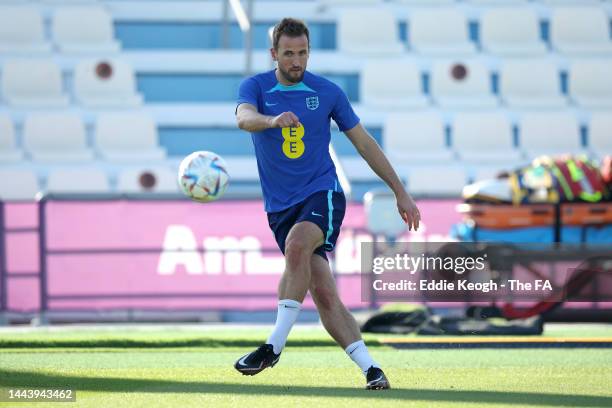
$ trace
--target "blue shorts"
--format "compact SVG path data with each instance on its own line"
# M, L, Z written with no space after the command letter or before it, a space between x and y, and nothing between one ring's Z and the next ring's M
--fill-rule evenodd
M323 233L324 240L324 244L314 250L315 253L326 259L325 251L333 251L344 216L346 208L346 202L344 193L331 190L315 192L301 202L284 210L267 214L269 225L273 232L277 243L281 251L285 254L285 242L291 228L299 222L305 221L309 221L319 226Z

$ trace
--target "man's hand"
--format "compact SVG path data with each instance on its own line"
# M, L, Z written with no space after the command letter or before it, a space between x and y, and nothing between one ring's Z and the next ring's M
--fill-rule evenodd
M275 128L280 128L291 127L296 128L301 126L299 119L293 112L289 111L288 112L284 112L272 118L270 122L270 127Z
M407 223L409 232L410 232L413 228L415 232L419 227L420 219L420 213L414 201L408 193L404 192L397 196L396 197L398 210L403 220Z

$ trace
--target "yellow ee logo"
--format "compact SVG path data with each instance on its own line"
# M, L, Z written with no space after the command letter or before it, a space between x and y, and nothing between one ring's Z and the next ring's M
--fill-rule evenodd
M283 153L290 159L295 159L301 157L305 150L305 146L302 140L305 132L302 124L298 127L288 127L282 128L282 135L284 139L282 146Z

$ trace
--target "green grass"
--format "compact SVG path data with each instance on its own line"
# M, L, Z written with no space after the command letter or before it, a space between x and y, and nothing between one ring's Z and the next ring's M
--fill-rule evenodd
M269 329L213 330L173 327L167 330L130 328L109 330L95 329L57 331L50 329L22 332L0 332L0 390L15 387L63 388L70 387L77 390L77 404L46 403L42 406L79 407L215 407L219 406L336 407L384 406L431 407L612 407L612 349L434 350L398 351L376 343L379 336L367 335L374 358L382 364L392 383L392 391L370 392L363 390L364 378L340 348L334 345L323 331L318 329L299 329L294 331L278 366L253 377L245 377L232 370L233 362L264 338ZM575 337L582 333L583 337L611 336L611 327L597 326L590 329L561 327L547 331L546 335ZM32 406L31 402L12 406Z

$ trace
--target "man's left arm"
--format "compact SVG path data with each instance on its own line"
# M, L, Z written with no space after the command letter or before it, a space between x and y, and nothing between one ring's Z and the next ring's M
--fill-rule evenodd
M388 185L394 193L396 198L398 210L402 218L407 223L409 231L410 229L418 230L420 219L420 213L412 197L408 194L396 173L380 147L376 141L366 130L360 122L356 126L344 132L360 154L365 160L373 171Z

